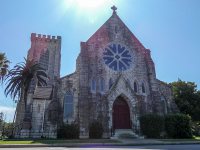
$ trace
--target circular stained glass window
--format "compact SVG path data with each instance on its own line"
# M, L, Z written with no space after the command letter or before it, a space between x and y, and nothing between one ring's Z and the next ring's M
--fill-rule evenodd
M130 68L132 63L132 57L131 52L127 49L126 48L126 47L120 44L111 44L109 45L105 48L105 49L103 53L103 59L105 64L111 69L115 71L124 71Z

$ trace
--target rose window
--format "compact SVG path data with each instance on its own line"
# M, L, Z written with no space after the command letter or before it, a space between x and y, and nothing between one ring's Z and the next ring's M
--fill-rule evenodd
M105 48L105 50L103 54L103 59L105 64L110 68L115 71L122 71L126 70L130 68L132 63L132 57L130 51L125 48L125 46L123 46L120 44L110 44L109 46Z

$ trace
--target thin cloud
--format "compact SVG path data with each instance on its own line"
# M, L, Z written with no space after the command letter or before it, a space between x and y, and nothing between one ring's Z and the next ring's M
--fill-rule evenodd
M15 110L15 108L6 106L0 106L0 112L3 112L5 116L6 122L12 122L14 116Z

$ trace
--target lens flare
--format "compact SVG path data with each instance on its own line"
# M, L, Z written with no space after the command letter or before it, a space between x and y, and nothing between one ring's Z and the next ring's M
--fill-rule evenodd
M91 24L95 23L98 17L103 15L111 6L116 5L119 0L63 0L62 3L62 11L65 12L73 12L75 14L75 18L82 17L87 18Z
M71 7L84 10L87 9L95 9L103 7L101 6L108 4L106 3L110 3L110 0L64 0L64 5L65 3L66 8L70 8Z

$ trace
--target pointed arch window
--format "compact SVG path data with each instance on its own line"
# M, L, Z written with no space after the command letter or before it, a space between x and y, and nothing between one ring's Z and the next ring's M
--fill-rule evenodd
M161 102L163 109L163 113L166 114L167 114L167 103L165 98L163 97L165 96L161 96Z
M95 78L92 78L91 83L91 85L90 88L91 86L91 90L92 92L96 91L96 82Z
M146 93L145 85L143 81L142 84L142 93Z
M136 92L137 94L138 90L138 85L136 81L134 81L134 92Z
M104 78L101 77L99 83L100 81L100 92L104 92L105 88L105 82Z
M39 105L38 103L37 112L40 113L41 107L40 103Z
M67 92L66 93L64 97L64 119L67 119L68 121L68 119L73 117L73 94L69 91Z
M41 53L40 57L39 62L41 66L42 67L46 70L48 70L49 62L49 51L50 50L46 49L42 52L44 53Z
M109 89L112 87L113 83L112 77L111 79L110 77L109 84Z
M115 26L115 33L118 33L118 26Z

